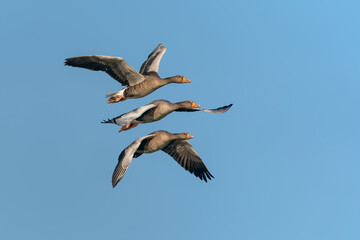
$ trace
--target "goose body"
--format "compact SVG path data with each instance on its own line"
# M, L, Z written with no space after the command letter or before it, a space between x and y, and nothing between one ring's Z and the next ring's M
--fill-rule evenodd
M203 111L213 113L223 113L227 111L232 105L232 104L215 109L201 109L199 105L190 100L181 102L174 103L164 100L156 100L146 105L119 116L115 118L104 121L101 123L113 123L123 127L119 130L121 131L128 130L140 124L148 123L160 120L165 117L169 114L175 111L182 112L186 111L188 112L199 111Z
M187 140L193 137L190 134L186 133L173 134L166 131L157 131L137 139L122 151L118 159L118 163L113 173L112 180L112 186L115 187L119 181L123 178L133 158L137 158L144 153L150 153L162 150L171 156L175 160L186 170L205 181L210 180L214 178L208 170L201 159Z
M148 58L143 64L140 70L140 73L133 69L123 58L97 55L91 55L69 58L65 59L65 65L84 68L95 71L103 71L107 73L122 85L127 87L118 92L112 93L105 96L109 98L107 103L114 103L128 99L137 98L141 98L151 93L161 87L170 83L188 83L192 81L180 75L167 78L159 78L158 71L160 61L166 50L165 46L163 44L159 44L148 57Z

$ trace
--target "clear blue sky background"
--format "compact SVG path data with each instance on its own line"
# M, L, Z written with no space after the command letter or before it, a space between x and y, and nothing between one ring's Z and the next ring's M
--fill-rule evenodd
M171 1L5 1L1 5L0 16L1 38L1 76L0 99L1 114L0 189L0 239L245 239L249 240L278 239L360 239L360 162L360 114L359 109L360 91L360 32L360 1ZM169 85L144 98L111 105L106 103L105 94L123 89L120 85L104 73L63 66L64 58L92 54L121 56L137 70L158 43L164 43L168 49L161 62L159 73L164 77L181 74L192 80L191 84ZM187 131L195 137L190 141L216 179L206 184L184 170L164 152L146 154L133 161L125 177L114 190L111 185L111 176L120 152L136 138L160 129L176 132ZM234 103L233 108L225 114L191 113L175 113L158 122L141 126L119 134L117 125L100 125L101 120L121 114L159 98L175 101L190 99L208 109Z

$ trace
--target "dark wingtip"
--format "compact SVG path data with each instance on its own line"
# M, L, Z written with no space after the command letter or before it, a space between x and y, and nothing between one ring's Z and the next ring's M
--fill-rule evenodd
M205 172L207 177L208 177L209 180L212 180L210 179L215 177L208 171Z
M218 109L224 109L224 112L228 111L233 105L234 104L230 104L221 108Z
M231 104L224 106L216 108L217 109L199 109L199 110L207 112L216 113L224 113L228 111L233 105L234 104Z
M113 123L111 119L107 119L109 120L104 120L100 123L104 124L109 123Z
M74 64L76 60L73 58L66 58L64 64L66 66L70 66L75 67L75 65Z
M208 171L204 172L196 176L201 180L204 181L205 181L207 184L208 180L212 180L212 178L216 178L209 172Z
M69 62L69 58L65 59L64 65L67 66L71 66L71 64Z
M115 188L117 184L118 184L121 179L120 180L114 179L112 179L112 187Z
M230 104L226 106L223 108L227 108L227 110L231 108L233 105L234 104Z

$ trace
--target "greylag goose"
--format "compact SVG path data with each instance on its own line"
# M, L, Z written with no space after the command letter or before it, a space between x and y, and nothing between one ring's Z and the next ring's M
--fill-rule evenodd
M185 112L201 111L213 113L223 113L227 111L232 105L232 104L215 109L204 109L198 108L201 106L191 101L186 101L174 103L164 100L157 100L148 104L114 118L101 122L104 123L112 123L117 125L122 126L119 132L123 131L128 130L135 127L139 124L149 123L160 120L166 116L174 111L181 112L187 111Z
M119 181L123 178L133 158L137 158L144 153L151 153L160 150L164 151L176 160L183 168L206 182L212 178L214 178L208 170L201 159L187 140L194 137L187 133L183 133L173 134L166 131L155 131L155 132L137 139L121 152L118 159L118 163L112 175L112 186L115 187Z
M114 103L128 99L139 98L146 96L159 88L170 83L190 83L190 80L180 75L167 78L160 78L158 74L159 63L167 48L163 44L159 44L148 57L148 59L143 63L139 73L135 70L121 57L116 57L96 55L91 55L75 57L66 59L65 65L84 68L95 71L103 71L107 73L122 85L127 87L118 92L112 93L105 96L109 98L107 103Z

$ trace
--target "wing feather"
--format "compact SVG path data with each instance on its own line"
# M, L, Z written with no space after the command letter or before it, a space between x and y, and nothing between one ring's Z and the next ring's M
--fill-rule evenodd
M150 134L139 138L137 139L121 152L120 156L119 154L118 162L117 166L116 166L112 176L112 186L115 187L119 181L123 178L133 158L135 152L138 148L143 140L155 136L154 134Z
M181 112L187 112L202 111L212 113L223 113L230 109L233 104L232 104L225 106L214 109L207 109L195 108L191 109L181 108L174 111Z
M208 170L203 162L191 145L187 140L174 140L169 144L165 147L162 150L174 158L183 168L206 182L212 178L214 178Z
M129 123L135 119L136 119L142 115L145 112L157 106L158 105L154 103L150 103L150 104L145 105L138 108L127 113L121 115L110 120L104 121L101 123L106 123L111 122L116 124L120 126Z
M166 48L163 44L159 44L150 54L148 57L148 59L143 63L139 72L140 74L147 75L153 75L151 74L158 76L158 70L161 59L167 49Z
M146 78L132 68L123 58L119 57L115 57L95 55L86 55L88 56L83 56L70 58L66 58L65 65L84 68L95 71L103 71L107 73L116 80L124 86L130 85L131 86L140 83Z

